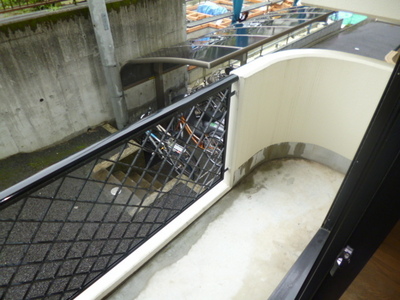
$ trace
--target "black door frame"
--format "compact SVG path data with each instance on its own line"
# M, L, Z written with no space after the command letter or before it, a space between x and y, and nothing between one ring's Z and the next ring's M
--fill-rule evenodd
M328 214L321 228L269 299L322 299L326 300L339 298L362 269L400 218L400 60L396 65L364 137ZM349 264L339 267L332 277L331 271L343 249L348 246L352 247L353 251Z
M338 299L358 274L400 218L400 90L400 62L398 62L394 69L384 93L347 174L323 225L330 233L318 257L298 294L296 299ZM347 245L354 249L349 265L341 268L332 276L330 272L339 254Z

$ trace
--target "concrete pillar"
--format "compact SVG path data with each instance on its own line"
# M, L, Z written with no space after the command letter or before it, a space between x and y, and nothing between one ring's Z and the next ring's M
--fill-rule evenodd
M120 75L115 56L115 50L106 7L105 0L88 0L88 4L97 42L103 68L112 105L118 129L124 128L128 123L128 115L126 102L124 96Z

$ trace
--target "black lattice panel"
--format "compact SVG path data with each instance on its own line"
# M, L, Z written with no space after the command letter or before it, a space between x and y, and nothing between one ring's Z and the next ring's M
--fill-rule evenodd
M195 201L200 195L208 190L222 178L225 147L225 127L227 92L223 91L191 107L183 110L119 141L95 157L89 159L62 175L57 175L40 188L26 194L0 210L0 299L42 298L55 299L72 298L109 270L113 266L131 253Z

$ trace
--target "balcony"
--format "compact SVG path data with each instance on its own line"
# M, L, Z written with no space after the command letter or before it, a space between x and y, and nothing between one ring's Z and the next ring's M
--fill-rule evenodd
M160 281L179 295L170 295L175 299L195 296L206 298L211 288L214 295L240 296L243 289L265 297L271 293L321 225L331 205L336 192L353 158L390 76L394 66L376 60L334 51L308 49L279 52L256 60L234 71L232 75L150 116L122 131L17 185L1 193L2 254L2 292L5 299L19 297L40 298L46 296L87 299L97 299L111 294L110 299L136 294L141 299L151 299L154 292L166 294ZM183 137L186 122L181 124L179 137L158 134L169 131L182 114L195 116L199 105L212 105L215 112L215 96L224 103L223 117L210 116L213 121L205 128L198 121L192 133L188 130ZM210 124L223 129L215 144L205 141L210 139ZM149 149L151 134L161 139ZM230 280L224 281L224 270L230 274ZM201 138L193 143L193 132ZM135 172L136 182L129 176ZM121 288L116 288L125 280Z
M320 164L306 160L290 158L274 160L261 164L168 245L105 299L156 299L161 294L167 299L266 299L274 290L319 228L343 179L343 174Z
M111 294L108 299L123 299L129 295L134 295L141 299L152 299L160 294L172 299L249 299L263 299L270 295L322 224L370 120L392 70L391 66L374 60L340 52L311 50L294 50L268 56L234 71L240 78L233 88L236 92L232 99L227 154L227 172L224 181L233 188L221 188L221 193L228 191L218 202Z

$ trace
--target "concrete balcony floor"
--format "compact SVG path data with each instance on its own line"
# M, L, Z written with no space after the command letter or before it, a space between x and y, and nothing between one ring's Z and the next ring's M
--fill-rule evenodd
M258 167L248 176L152 259L110 295L107 299L191 299L266 299L272 292L303 250L322 223L343 180L344 175L318 163L297 159L284 159L267 162Z

